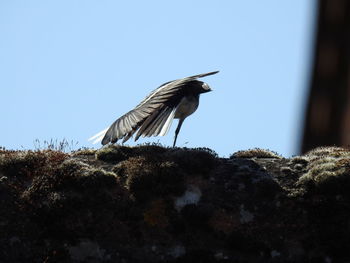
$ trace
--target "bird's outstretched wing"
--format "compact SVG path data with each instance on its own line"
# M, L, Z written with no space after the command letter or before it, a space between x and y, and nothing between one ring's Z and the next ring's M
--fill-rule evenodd
M89 139L90 140L95 140L94 143L102 141L103 146L109 142L114 143L121 139L125 142L137 131L135 142L140 136L147 137L160 135L161 136L166 135L171 125L175 113L176 107L179 102L184 91L183 90L186 84L197 79L218 73L218 71L200 74L172 81L165 83L153 91L132 110L128 112L116 120L109 128L102 131Z

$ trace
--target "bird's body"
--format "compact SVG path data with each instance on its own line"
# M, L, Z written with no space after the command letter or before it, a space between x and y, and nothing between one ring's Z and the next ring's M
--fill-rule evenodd
M162 136L166 135L174 118L179 119L179 123L175 133L175 137L173 146L175 146L178 133L185 118L192 114L198 107L200 94L211 91L209 85L196 79L218 73L218 71L215 71L172 81L165 83L155 90L133 109L116 120L109 128L102 131L89 139L94 141L94 143L101 141L103 145L110 143L114 143L121 139L125 142L136 133L135 142L139 137Z
M177 107L174 118L177 119L183 119L195 112L198 107L199 103L199 95L197 96L187 96L183 97Z

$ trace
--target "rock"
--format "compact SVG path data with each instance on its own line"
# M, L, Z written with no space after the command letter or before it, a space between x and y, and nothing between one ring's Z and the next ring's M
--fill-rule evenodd
M0 262L226 262L346 262L350 260L350 152L344 148L330 147L318 148L302 156L286 158L268 150L256 149L234 153L230 158L220 158L210 149L165 148L158 145L144 145L138 147L110 146L97 150L86 149L70 153L49 150L33 151L10 151L0 148Z

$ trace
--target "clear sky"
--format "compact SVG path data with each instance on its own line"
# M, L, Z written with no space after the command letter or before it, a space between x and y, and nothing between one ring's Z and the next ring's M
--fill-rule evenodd
M257 147L273 150L287 157L297 153L310 70L310 63L314 38L316 0L243 0L179 0L175 1L153 0L143 1L91 0L29 1L12 0L0 2L0 64L1 114L0 145L9 149L34 149L36 139L42 141L52 139L74 141L78 147L100 147L87 142L88 138L111 124L114 120L134 107L152 90L167 81L209 71L220 70L219 74L202 79L215 91L202 95L198 110L184 122L177 141L178 146L211 148L221 156L228 156L235 151ZM175 119L168 135L164 137L140 138L138 143L155 142L171 146L177 122ZM126 144L135 145L132 139Z

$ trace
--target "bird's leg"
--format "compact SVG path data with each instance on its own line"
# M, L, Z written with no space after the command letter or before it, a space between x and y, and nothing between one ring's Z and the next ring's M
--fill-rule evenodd
M176 143L177 137L177 136L181 128L182 124L184 120L184 118L180 119L179 120L178 125L175 132L175 136L173 146L174 148Z

